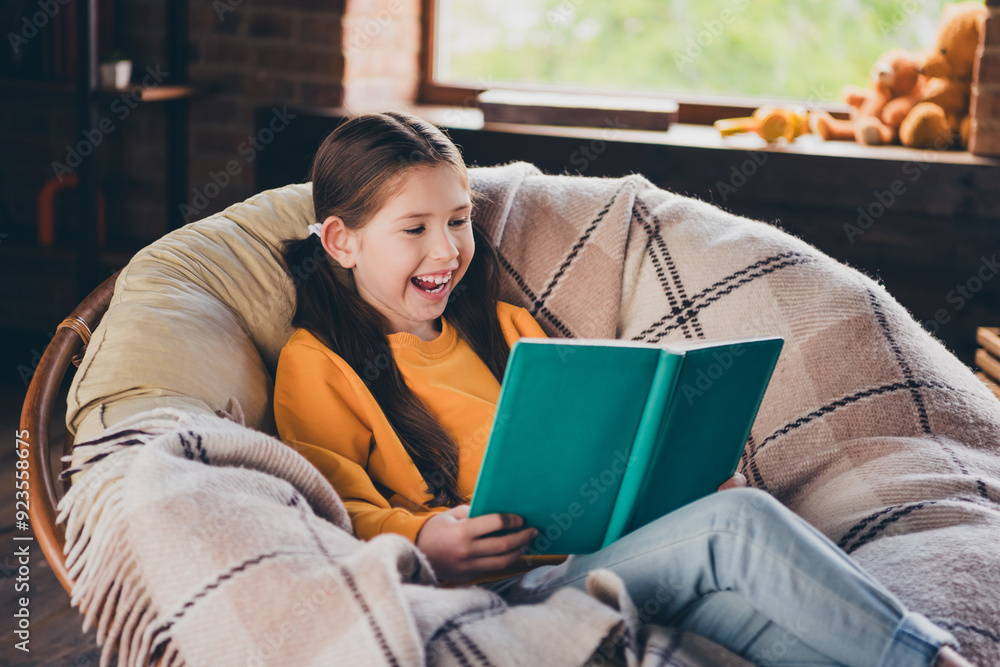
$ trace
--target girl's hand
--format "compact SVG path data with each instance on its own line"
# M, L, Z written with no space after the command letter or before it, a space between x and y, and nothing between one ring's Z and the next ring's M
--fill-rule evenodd
M718 491L722 491L728 489L747 487L747 479L743 474L736 472L733 477L726 481L718 489Z
M524 520L518 515L495 513L468 519L469 505L460 505L445 512L437 514L425 522L417 536L416 545L426 555L439 579L454 583L464 583L484 574L504 569L514 563L524 551L529 542L537 535L537 529L529 528L501 536L483 537L496 531L520 527Z

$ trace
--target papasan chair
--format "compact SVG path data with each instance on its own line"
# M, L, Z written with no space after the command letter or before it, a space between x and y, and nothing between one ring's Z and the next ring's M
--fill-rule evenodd
M716 645L681 631L642 624L655 600L629 600L614 577L592 574L585 592L567 591L542 604L509 609L483 589L435 587L427 563L408 541L394 535L358 542L334 490L302 457L276 440L271 401L278 352L292 333L293 280L306 280L317 264L285 268L277 250L281 239L305 236L312 219L310 183L269 190L166 235L138 253L105 290L107 310L94 330L69 390L66 422L76 441L67 475L74 481L56 512L44 515L45 498L32 510L54 535L45 555L62 566L61 531L66 531L66 586L105 646L105 661L117 650L120 664L239 664L458 664L635 664L672 651L674 664L746 664ZM913 609L953 632L969 660L1000 665L1000 401L878 283L774 226L729 214L708 204L658 188L638 174L615 179L546 175L525 162L470 170L472 188L486 195L473 216L497 246L503 269L503 299L527 308L551 337L622 338L657 343L686 339L780 334L786 342L740 463L751 485L769 492L823 532Z

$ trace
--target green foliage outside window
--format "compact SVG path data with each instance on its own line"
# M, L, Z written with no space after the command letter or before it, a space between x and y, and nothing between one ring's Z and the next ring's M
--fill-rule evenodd
M438 0L438 81L485 87L508 82L662 93L690 93L837 102L843 84L867 85L870 68L882 52L897 47L923 52L931 47L944 1L938 0L718 0Z

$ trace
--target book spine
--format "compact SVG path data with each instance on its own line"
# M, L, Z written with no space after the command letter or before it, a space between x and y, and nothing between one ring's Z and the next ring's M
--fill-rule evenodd
M490 434L490 440L498 440L504 437L508 423L513 415L501 412L501 400L506 392L511 391L510 387L518 383L518 379L524 372L524 365L516 362L515 352L521 353L523 345L521 341L515 341L512 347L509 359L501 385L501 391L498 397L498 408L494 415L491 425ZM485 473L489 470L488 464L493 457L497 455L497 449L487 446L479 471L470 504L469 517L474 517L489 513L483 507L483 497L493 497L493 486L502 483Z
M614 542L624 535L632 520L639 492L643 485L651 458L660 440L666 412L673 398L684 355L662 350L660 355L634 442L621 483L613 511L605 533L602 548Z

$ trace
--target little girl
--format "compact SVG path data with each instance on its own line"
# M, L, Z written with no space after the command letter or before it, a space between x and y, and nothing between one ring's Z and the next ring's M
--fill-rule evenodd
M435 127L403 113L360 115L341 124L320 146L311 169L316 222L305 239L285 241L284 258L296 281L297 303L293 324L297 329L280 354L274 393L275 418L281 438L308 458L331 482L349 510L356 534L364 540L387 531L403 535L424 552L440 581L488 586L512 604L540 600L562 586L583 587L588 571L606 567L622 578L637 608L648 612L652 622L689 629L758 664L967 665L952 648L955 638L917 613L910 612L825 537L763 491L741 488L715 493L651 523L594 554L560 557L523 555L537 529L506 513L469 518L468 511L511 344L521 337L546 335L526 310L498 301L498 261L490 241L472 224L473 198L463 160L454 145ZM723 487L743 485L736 477Z

